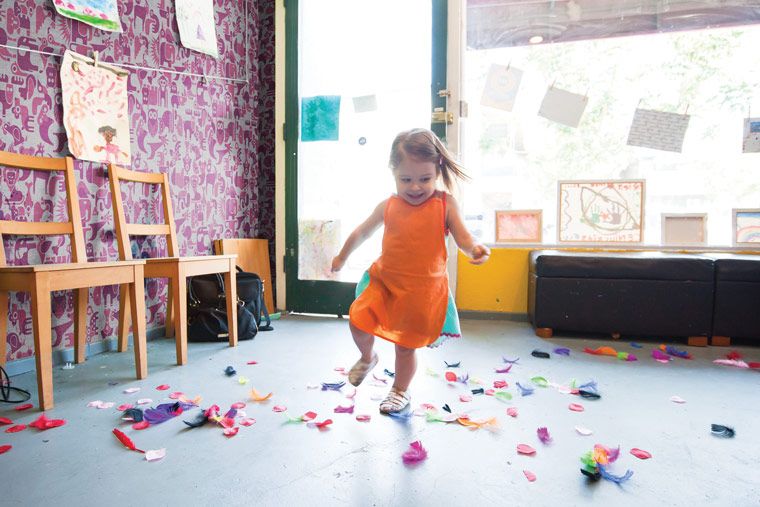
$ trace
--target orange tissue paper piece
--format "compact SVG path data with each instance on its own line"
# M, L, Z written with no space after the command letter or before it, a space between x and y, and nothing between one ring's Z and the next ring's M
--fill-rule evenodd
M262 396L255 388L251 390L251 400L258 402L266 401L272 397L273 393L271 392L264 396Z

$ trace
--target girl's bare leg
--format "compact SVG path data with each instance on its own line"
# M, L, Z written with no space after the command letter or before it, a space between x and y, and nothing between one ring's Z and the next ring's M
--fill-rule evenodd
M395 373L393 389L399 392L406 392L409 386L411 381L415 374L417 366L416 355L416 349L412 349L396 345Z
M349 323L353 339L361 354L361 361L365 363L371 363L373 355L374 336L357 328L351 323Z

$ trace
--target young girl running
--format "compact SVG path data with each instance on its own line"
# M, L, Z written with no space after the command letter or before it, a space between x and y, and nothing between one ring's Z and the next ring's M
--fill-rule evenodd
M372 265L357 286L357 298L350 307L350 329L361 356L349 372L349 382L357 387L379 361L373 349L375 335L395 344L395 374L393 387L379 407L381 413L399 412L408 406L410 399L407 390L416 370L416 349L426 346L435 347L447 338L460 336L458 316L448 287L446 237L450 230L458 247L476 264L483 264L490 256L489 248L475 241L465 227L456 202L450 194L436 189L438 179L450 191L454 178L462 179L467 177L437 136L427 129L416 129L399 133L391 146L390 165L395 180L397 193L378 205L367 220L353 231L339 253L332 261L332 271L340 271L351 253L375 232L380 225L385 225L381 255Z

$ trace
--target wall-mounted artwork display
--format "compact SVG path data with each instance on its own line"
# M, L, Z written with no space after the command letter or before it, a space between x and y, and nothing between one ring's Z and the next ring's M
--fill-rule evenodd
M108 31L122 32L117 3L117 0L53 0L53 4L57 12L62 16L83 22L97 28Z
M743 153L756 153L760 152L760 118L746 118L744 121L743 146Z
M508 66L491 64L481 99L481 105L509 111L513 110L516 97L522 77L523 71L519 69Z
M636 108L627 143L629 145L650 148L664 151L681 152L685 135L689 123L690 115Z
M675 214L663 213L661 216L661 242L663 245L686 246L707 245L707 214L688 213L686 214Z
M376 111L378 108L376 95L372 95L360 96L353 97L352 99L354 106L354 113L360 113Z
M733 246L744 245L760 246L760 209L732 209L733 223Z
M68 140L69 149L74 157L91 161L127 165L131 163L129 119L127 85L128 73L121 68L100 63L96 67L93 60L67 50L64 55L61 70L62 97L63 103L63 120Z
M542 239L542 210L497 210L495 213L495 243L511 243L515 242L524 243L541 243Z
M218 52L213 0L175 0L176 16L182 45L190 49L218 58Z
M639 243L643 241L643 230L645 187L645 180L591 180L587 181L558 181L558 243Z
M339 138L339 121L341 96L315 96L301 98L301 142L322 141L337 141Z

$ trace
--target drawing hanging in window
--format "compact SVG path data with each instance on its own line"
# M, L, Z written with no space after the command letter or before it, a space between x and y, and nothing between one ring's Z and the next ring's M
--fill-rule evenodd
M587 181L558 181L558 243L639 243L643 241L645 180L591 180Z

